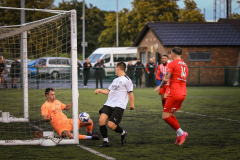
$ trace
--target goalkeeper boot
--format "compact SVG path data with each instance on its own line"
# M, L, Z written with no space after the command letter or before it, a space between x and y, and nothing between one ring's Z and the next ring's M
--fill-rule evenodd
M188 135L187 131L186 133L185 131L182 136L178 137L179 139L179 145L182 145L185 141L185 140Z
M125 132L122 136L121 134L121 144L124 145L125 144L127 140L126 137L128 133L127 132L126 130Z
M100 138L100 136L96 134L93 134L92 137L93 140L99 140Z
M89 133L88 131L86 135L88 136L92 136L93 133L90 131Z
M110 142L104 141L103 142L99 147L109 147L110 146Z

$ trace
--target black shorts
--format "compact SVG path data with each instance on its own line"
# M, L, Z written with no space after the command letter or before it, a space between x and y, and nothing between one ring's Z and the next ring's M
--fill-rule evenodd
M124 112L124 109L123 109L119 107L111 107L104 105L99 111L100 115L102 113L106 113L104 114L108 115L109 118L108 119L117 125L120 123Z

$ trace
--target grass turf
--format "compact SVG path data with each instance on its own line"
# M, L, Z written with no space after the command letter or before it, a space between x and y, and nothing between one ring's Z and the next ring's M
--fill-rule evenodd
M127 144L123 146L120 143L120 135L108 129L109 138L111 145L109 148L98 148L102 141L90 140L80 140L80 143L101 153L117 159L195 159L240 159L240 145L238 144L240 141L240 120L239 116L240 106L240 89L229 87L188 87L188 94L180 110L185 112L176 112L175 115L180 123L180 127L190 134L182 146L174 145L176 134L174 130L161 119L162 109L160 97L151 88L139 89L134 89L135 103L136 110L132 111L128 109L124 111L124 116L120 125L124 129L128 130ZM1 159L82 159L103 159L93 154L74 145L67 146L46 147L38 146L0 146L1 151L0 153ZM94 89L87 89L85 90L79 90L79 113L85 111L89 113L94 122L94 131L99 131L98 122L99 115L98 111L106 101L107 95L94 95ZM68 103L70 94L69 90L56 90L56 99L59 99L64 103ZM39 113L41 104L44 103L44 98L39 101L35 101L35 105L39 105ZM4 128L0 127L1 139L4 139ZM80 129L81 135L86 133L85 129ZM189 113L195 113L209 116L194 115ZM64 112L70 117L72 113ZM217 118L225 118L230 120L222 120ZM60 99L61 97L66 97L66 99ZM43 90L38 91L43 93Z

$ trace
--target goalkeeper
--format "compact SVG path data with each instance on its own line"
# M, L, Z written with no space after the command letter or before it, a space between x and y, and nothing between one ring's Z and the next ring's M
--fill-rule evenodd
M72 107L72 103L70 103L67 105L64 104L57 100L55 100L55 92L53 88L46 88L45 93L46 98L47 96L47 101L42 105L41 110L43 121L50 121L51 124L53 128L57 133L59 135L63 138L73 138L72 129L73 131L73 119L68 119L66 115L61 111L63 110L67 110L67 111ZM78 120L78 123L79 129L83 127L86 127L87 133L87 135L80 135L79 133L79 139L97 139L97 141L100 137L100 135L96 134L92 134L93 122L90 118L88 122L80 122L80 120Z

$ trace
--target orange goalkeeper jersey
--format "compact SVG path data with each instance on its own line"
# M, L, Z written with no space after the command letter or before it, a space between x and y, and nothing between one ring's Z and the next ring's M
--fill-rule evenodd
M68 123L69 125L69 120L65 114L61 111L67 106L56 99L53 103L50 103L47 101L42 105L41 110L42 116L47 116L48 119L50 119L50 122L54 129L58 132L59 129L63 127L63 125L67 125L64 123Z

